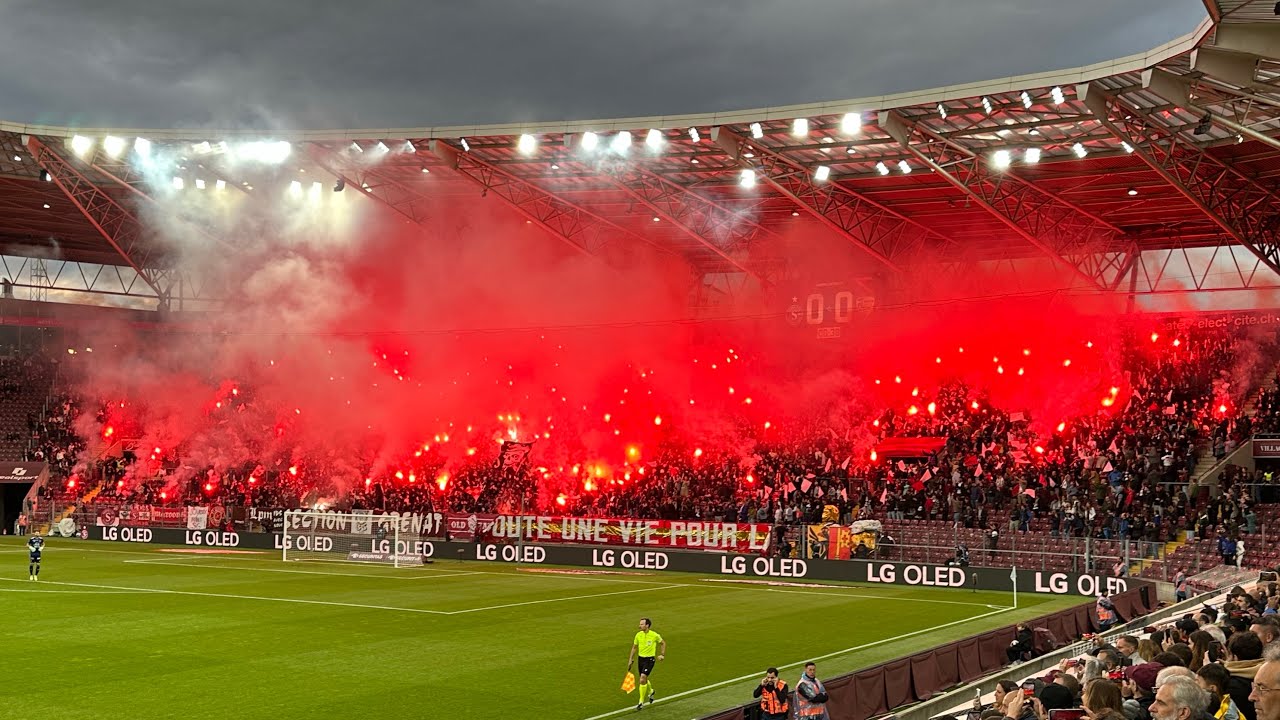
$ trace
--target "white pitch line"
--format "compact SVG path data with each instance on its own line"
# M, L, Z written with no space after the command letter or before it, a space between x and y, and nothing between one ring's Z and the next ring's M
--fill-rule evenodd
M675 588L681 588L690 586L677 584L663 586L585 595L564 597L505 604L445 612L448 615L454 615L498 609L558 602L616 595L646 592Z
M271 568L238 567L203 563L177 562L158 559L143 559L139 560L125 560L124 563L131 564L161 565L207 569L234 570L256 572L267 572L295 574L350 577L362 577L399 580L411 580L430 579L480 574L476 572L443 572L436 574L431 574L407 576L399 576L383 574L349 573Z
M1006 608L995 611L908 633L898 636L856 646L780 666L779 669L801 666L808 662L816 662L852 652L865 649L927 633L931 633L960 624L971 622L1006 612L1015 608ZM761 677L758 671L749 674L663 697L655 702L666 702L736 683ZM635 711L633 705L622 709L593 716L584 720L600 720Z
M65 595L122 595L145 594L145 591L109 590L98 591L92 590L59 590L55 589L45 590L38 590L34 588L0 588L0 592Z
M911 602L922 602L991 608L990 604L982 603L921 598L897 597L886 595L869 595L840 592L823 592L807 590L795 590L782 588L727 584L719 587L731 589L748 590L794 594L816 595L840 598L849 598L887 600Z
M229 594L165 589L145 588L83 583L57 582L51 581L47 584L65 586L134 591L142 593L163 594L248 600L356 608L405 612L419 614L448 615L450 612L425 609L411 608L330 601ZM16 579L0 578L0 581L23 582Z

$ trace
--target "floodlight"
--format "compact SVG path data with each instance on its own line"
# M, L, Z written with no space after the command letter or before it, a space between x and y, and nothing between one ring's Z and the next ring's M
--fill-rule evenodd
M797 137L804 137L808 135L809 131L809 123L807 118L797 118L793 120L792 134Z
M1031 109L1032 105L1032 99L1030 95L1027 91L1023 91L1020 96L1025 109Z
M993 109L992 103L988 97L984 96L981 99L981 103L985 111L988 115L992 113Z
M741 171L739 179L739 185L744 188L750 188L755 186L756 182L756 174L754 170L750 169L745 169Z
M536 150L538 141L537 138L529 134L522 134L519 138L517 146L520 152L526 155L530 155Z
M947 110L944 104L940 103L937 106L937 110L941 119L947 119Z
M862 126L862 120L861 113L857 112L850 112L843 115L841 119L841 132L847 135L854 135L860 133Z
M104 140L103 145L105 152L112 158L119 158L126 146L125 140L121 138L113 136L107 136Z
M185 184L183 178L176 176L172 178L172 185L175 190L184 190Z
M93 139L80 135L74 135L71 141L71 145L72 149L77 155L82 156L86 154L92 147L93 143Z
M134 144L134 152L141 157L145 159L150 157L152 148L152 144L148 139L141 137L136 137Z
M226 182L222 179L218 179L215 183L215 189L219 191L225 190L226 186Z
M197 190L202 190L206 189L206 184L204 180L200 178L197 178L194 183Z
M909 174L913 169L910 165L906 160L900 160L898 163L898 167L900 171L904 174Z
M876 163L876 169L880 175L884 176L889 174L890 170L884 162L881 161Z
M645 142L648 147L653 150L658 150L664 145L665 141L664 135L660 130L653 128L648 131Z
M1122 147L1126 153L1132 153L1134 150L1133 146L1126 141L1121 142Z
M1041 157L1041 148L1036 147L1026 149L1024 156L1024 161L1028 164L1035 164L1039 162Z
M291 182L289 188L290 193L294 195L300 195L302 192L302 186L300 181L295 180Z
M589 152L595 150L598 144L598 137L596 133L587 130L582 136L580 144L582 149Z
M1006 149L1002 149L994 152L992 156L992 164L995 168L1003 170L1008 168L1011 164L1012 159L1010 151Z
M1072 147L1073 151L1077 157L1082 159L1087 156L1088 152L1087 150L1081 143L1077 142Z
M817 167L814 174L814 179L820 182L828 180L830 173L830 167L825 165Z
M1061 105L1065 100L1064 94L1061 87L1055 86L1051 91L1052 98L1055 105Z
M624 130L615 135L611 142L611 148L615 153L624 154L628 151L632 142L632 136L630 132Z
M695 143L700 142L700 136L699 132L696 127L691 127L688 132L690 139Z
M764 134L761 123L755 122L750 124L751 135L754 139L758 139L762 138Z

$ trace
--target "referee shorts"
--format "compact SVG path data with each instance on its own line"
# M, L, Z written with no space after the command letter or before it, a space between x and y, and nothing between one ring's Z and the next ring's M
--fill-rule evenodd
M639 673L646 676L651 675L656 663L656 656L650 657L638 657L638 665Z

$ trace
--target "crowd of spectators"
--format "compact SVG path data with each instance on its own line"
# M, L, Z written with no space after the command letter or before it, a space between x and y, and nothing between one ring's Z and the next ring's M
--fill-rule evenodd
M1219 609L1207 603L1164 628L1147 628L1141 633L1120 635L1109 643L1096 636L1091 650L1081 657L1062 661L1055 670L1021 684L1001 680L992 705L974 710L984 720L1007 717L1016 720L1048 720L1050 711L1084 707L1090 720L1208 720L1280 720L1280 702L1272 702L1268 695L1280 680L1280 590L1272 583L1249 590L1235 589Z
M646 463L596 479L591 466L573 467L574 490L558 491L542 480L546 472L535 459L512 466L481 455L460 466L448 466L444 458L429 451L395 474L363 478L349 460L333 456L275 457L228 468L190 468L176 455L139 464L135 449L103 458L80 458L83 445L73 431L79 402L61 397L46 417L32 418L33 456L50 461L63 479L79 458L81 487L101 486L102 498L153 504L201 503L284 507L371 508L389 511L542 512L621 517L676 518L772 523L819 522L833 512L845 523L859 518L946 520L968 527L1028 532L1034 519L1045 518L1054 536L1167 541L1183 530L1236 533L1257 529L1250 509L1257 496L1233 485L1235 476L1223 476L1224 495L1204 501L1189 482L1200 453L1231 446L1252 431L1249 420L1233 410L1262 373L1243 381L1234 373L1246 337L1231 330L1188 333L1178 347L1124 353L1127 382L1122 396L1112 391L1114 406L1078 414L1049 432L1034 417L989 403L981 389L950 381L930 393L931 413L887 410L872 419L877 441L897 437L937 437L946 443L928 458L872 459L842 443L827 426L780 428L771 440L742 451L709 452L694 463L686 450L658 449ZM1273 357L1271 346L1252 339L1251 355Z

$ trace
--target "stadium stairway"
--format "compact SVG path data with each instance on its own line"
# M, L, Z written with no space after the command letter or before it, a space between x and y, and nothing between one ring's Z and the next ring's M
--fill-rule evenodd
M41 526L37 526L36 530L47 535L51 528L55 526L68 517L70 517L78 511L81 507L92 504L93 500L100 494L103 488L103 483L100 483L86 493L71 504L64 506L63 509L52 522Z
M1210 494L1216 494L1217 474L1221 467L1228 462L1229 458L1218 459L1213 456L1211 443L1198 448L1200 454L1199 459L1191 474L1192 484L1202 488L1209 488ZM1253 418L1256 414L1258 401L1263 391L1274 389L1276 385L1276 375L1280 368L1278 366L1272 373L1269 380L1255 389L1246 399L1241 409L1241 416Z
M1180 540L1165 543L1161 549L1159 557L1153 558L1144 558L1131 563L1129 567L1129 575L1132 577L1138 576L1149 569L1156 567L1174 554L1175 552L1186 544L1185 533L1179 533Z

